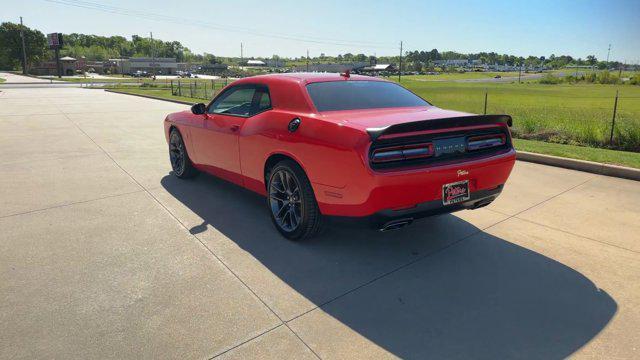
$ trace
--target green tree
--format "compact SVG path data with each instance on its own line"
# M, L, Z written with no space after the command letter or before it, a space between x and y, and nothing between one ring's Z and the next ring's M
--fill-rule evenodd
M17 70L21 65L23 56L22 49L22 43L20 35L21 25L9 22L5 22L0 25L0 69L4 69ZM24 33L27 62L27 69L34 63L40 61L45 58L47 51L47 44L46 37L40 31L31 29L23 25L22 28Z

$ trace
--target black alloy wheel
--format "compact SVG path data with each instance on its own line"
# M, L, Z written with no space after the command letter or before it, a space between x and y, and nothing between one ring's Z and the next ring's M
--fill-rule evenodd
M303 170L294 161L284 160L275 165L268 176L268 204L271 211L272 220L280 233L287 238L293 240L299 240L309 238L315 235L321 229L321 215L310 183Z
M179 178L188 178L193 177L196 173L196 171L189 159L183 139L179 131L175 129L171 131L169 141L169 155L172 168L173 174Z

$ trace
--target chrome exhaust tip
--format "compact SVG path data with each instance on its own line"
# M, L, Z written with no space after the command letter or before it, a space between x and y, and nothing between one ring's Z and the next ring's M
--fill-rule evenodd
M397 230L409 225L413 222L413 218L410 218L406 219L399 219L390 221L382 225L379 230L380 232L384 232L393 230Z

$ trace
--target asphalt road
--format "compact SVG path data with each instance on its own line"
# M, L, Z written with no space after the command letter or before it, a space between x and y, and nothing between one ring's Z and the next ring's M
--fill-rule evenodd
M400 231L386 233L332 228L315 240L296 244L282 239L271 225L263 198L207 175L183 182L171 176L162 123L164 115L187 106L95 90L71 88L28 89L3 89L0 93L0 346L1 359L44 358L79 359L138 358L402 358L595 358L638 359L640 349L640 183L528 163L518 162L502 196L487 208L427 219Z

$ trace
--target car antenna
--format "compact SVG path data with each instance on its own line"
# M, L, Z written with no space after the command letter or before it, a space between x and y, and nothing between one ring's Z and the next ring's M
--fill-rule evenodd
M350 78L350 70L348 69L342 73L340 73L340 76L342 76L346 78Z

